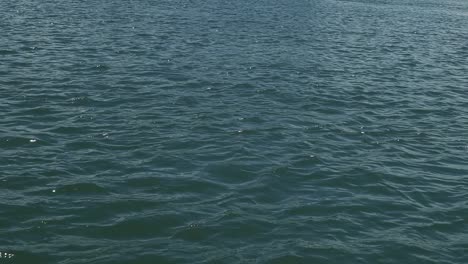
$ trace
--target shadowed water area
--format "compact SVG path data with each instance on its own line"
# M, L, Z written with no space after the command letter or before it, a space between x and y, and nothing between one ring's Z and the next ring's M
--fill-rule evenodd
M110 263L254 263L258 264L331 263L382 263L389 264L412 263L467 264L468 256L468 2L463 0L203 0L135 0L131 1L49 0L4 0L0 2L0 263Z

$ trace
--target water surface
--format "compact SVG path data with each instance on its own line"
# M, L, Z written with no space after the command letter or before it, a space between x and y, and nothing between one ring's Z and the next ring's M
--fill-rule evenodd
M7 0L0 2L0 246L0 252L15 255L0 261L11 263L409 263L468 264L468 74L468 2L461 0L340 0L243 0L171 1L167 0L99 1Z

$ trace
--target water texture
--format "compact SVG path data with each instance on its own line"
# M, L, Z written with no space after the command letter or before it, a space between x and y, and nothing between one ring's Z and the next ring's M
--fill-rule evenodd
M0 263L285 263L412 263L467 264L468 258L468 2L464 0L203 0L132 0L128 1L52 0L0 0Z

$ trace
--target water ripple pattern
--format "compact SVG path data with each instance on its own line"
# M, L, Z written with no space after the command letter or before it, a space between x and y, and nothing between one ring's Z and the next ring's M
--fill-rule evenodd
M2 0L0 6L0 263L58 263L63 264L102 263L266 263L270 264L319 263L399 263L467 264L468 256L468 2L464 0L204 0L58 1L52 0Z

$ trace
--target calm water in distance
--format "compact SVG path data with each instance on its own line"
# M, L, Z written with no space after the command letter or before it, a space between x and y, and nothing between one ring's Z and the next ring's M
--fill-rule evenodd
M0 9L0 263L55 263L66 264L149 263L362 264L425 264L468 264L468 1L462 0L137 0L128 1L54 0L1 0Z

